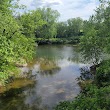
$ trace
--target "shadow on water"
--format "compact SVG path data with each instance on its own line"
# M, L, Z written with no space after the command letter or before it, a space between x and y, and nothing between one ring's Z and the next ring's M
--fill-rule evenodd
M29 63L27 67L21 68L21 75L22 73L25 77L25 74L30 74L30 72L32 76L36 75L35 79L34 77L35 82L31 84L28 84L23 86L21 85L25 84L24 82L20 81L16 87L17 88L13 88L8 91L5 92L0 99L0 110L52 110L53 107L61 101L68 100L72 100L79 94L81 89L80 88L76 79L76 78L80 76L80 68L86 65L82 63L80 59L83 59L80 57L80 53L76 50L78 50L77 47L75 47L71 45L58 45L46 46L44 45L42 46L37 47L37 55L35 59L31 62Z

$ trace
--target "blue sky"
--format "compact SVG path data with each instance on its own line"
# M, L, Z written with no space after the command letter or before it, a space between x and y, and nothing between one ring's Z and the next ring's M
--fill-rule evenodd
M20 4L22 4L26 5L29 10L31 10L41 7L50 7L55 10L59 10L58 11L60 14L61 15L59 20L62 21L64 21L70 18L80 17L84 19L88 19L90 15L92 15L94 12L94 8L95 10L98 5L98 0L20 0Z

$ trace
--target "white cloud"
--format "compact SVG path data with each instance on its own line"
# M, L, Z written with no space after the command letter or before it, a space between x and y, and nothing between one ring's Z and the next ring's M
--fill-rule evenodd
M20 0L19 3L27 6L30 6L32 2L32 0ZM28 2L27 3L27 1L28 1Z
M20 3L26 5L28 9L33 9L45 6L45 7L49 7L47 6L51 7L51 8L59 11L61 15L60 20L63 20L64 21L70 18L80 17L84 19L88 19L90 15L92 15L94 12L94 10L98 4L97 0L20 0Z
M66 1L68 0L63 0L63 6L62 7L58 6L59 7L54 7L54 9L57 9L61 14L61 19L59 20L66 20L70 18L80 17L84 19L88 19L90 15L92 15L94 12L95 7L96 9L96 5L97 5L95 0L70 0Z
M47 6L47 7L50 6L58 5L62 4L61 0L33 0L33 4L32 5L36 7Z

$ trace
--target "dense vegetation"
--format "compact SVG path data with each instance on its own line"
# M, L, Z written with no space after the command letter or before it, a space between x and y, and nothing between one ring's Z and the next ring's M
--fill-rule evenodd
M56 20L59 16L59 13L56 11L50 12L49 11L50 15L46 12L49 10L53 11L51 9L47 9L47 11L42 13L46 13L42 15L45 16L43 15L48 16L48 17L47 21L46 19L44 19L46 17L43 17L44 20L45 21L48 23L43 26L44 27L38 28L40 29L36 31L36 35L38 43L40 42L41 43L52 43L59 44L63 43L63 44L67 43L68 45L68 43L73 44L79 43L79 40L80 38L83 34L83 21L82 19L78 17L79 18L73 18L68 20L64 22L56 22ZM42 11L45 10L44 8ZM53 15L54 14L50 14L53 13L55 14ZM47 32L49 33L46 33Z
M12 75L15 70L15 63L22 58L26 58L28 54L31 54L32 53L30 48L34 48L31 46L31 42L32 44L33 40L31 40L25 37L22 33L20 29L20 27L16 21L12 14L13 12L14 11L8 9L11 8L12 5L11 5L10 1L4 0L2 1L0 1L0 85L4 84L6 80L7 78L8 80L8 77ZM23 43L24 42L26 43Z
M11 1L13 0L4 0L0 1L0 86L3 85L5 85L8 81L8 79L12 76L20 77L19 76L19 71L17 72L18 69L17 69L16 65L20 64L25 64L28 60L32 58L34 52L35 40L34 35L32 36L30 35L34 34L34 28L31 24L32 27L27 27L25 28L24 24L23 20L27 20L27 24L25 24L25 25L30 26L30 18L25 19L25 17L22 18L22 24L20 24L20 20L19 22L14 15L15 15L15 7L18 8L19 8L17 4L13 2ZM37 26L44 24L39 20L39 22L36 22ZM30 14L30 13L26 14L24 15L27 16ZM34 18L36 16L30 16ZM37 16L39 17L40 15L38 14ZM31 23L32 24L33 20ZM25 30L26 28L26 32ZM40 22L42 23L39 23Z
M82 89L81 93L77 96L75 100L70 102L66 101L67 102L62 102L54 109L57 110L109 110L110 108L110 97L109 99L110 93L110 62L109 58L105 58L105 54L108 55L109 55L110 41L110 30L109 32L110 24L110 2L100 1L100 6L96 9L96 13L90 17L89 21L85 21L84 24L84 35L80 40L80 47L82 54L86 60L87 61L89 61L91 65L90 69L82 68L81 71L81 76L78 78L80 86L82 87Z

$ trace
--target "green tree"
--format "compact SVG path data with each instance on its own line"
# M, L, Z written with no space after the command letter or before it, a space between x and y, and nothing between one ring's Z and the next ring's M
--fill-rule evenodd
M80 46L81 52L85 59L94 65L95 65L99 64L102 59L103 51L103 42L100 42L103 40L99 37L101 36L98 36L98 30L96 28L96 24L94 23L94 19L92 16L89 21L85 21L84 24L84 37L83 35L80 39Z
M57 31L56 27L56 23L58 19L59 15L58 11L54 10L53 10L50 8L41 8L43 9L38 9L39 13L40 11L41 17L46 23L46 24L41 27L42 28L36 29L36 37L38 37L42 38L47 39L51 38L56 37Z
M67 23L65 22L58 22L57 25L57 37L59 38L63 38L67 37Z
M2 9L0 13L0 85L5 84L5 81L11 76L16 76L16 62L17 62L22 59L28 60L26 59L31 58L32 58L34 47L34 40L30 38L28 38L22 34L21 29L16 20L13 16L11 9L10 11L11 7L11 1L9 0L3 0L2 3L2 4L0 8Z
M78 36L79 35L81 30L82 30L83 24L83 20L82 19L78 17L79 18L74 18L67 20L68 28L67 33L68 31L68 37Z
M6 12L9 13L12 11L8 9L13 6L12 5L11 2L14 0L0 0L0 13L4 13L5 15Z
M21 30L24 35L28 37L35 37L36 30L41 27L43 27L41 26L45 24L45 21L42 19L41 15L38 10L32 10L34 11L29 11L22 14L21 16L17 17L17 19L20 26L21 24Z

